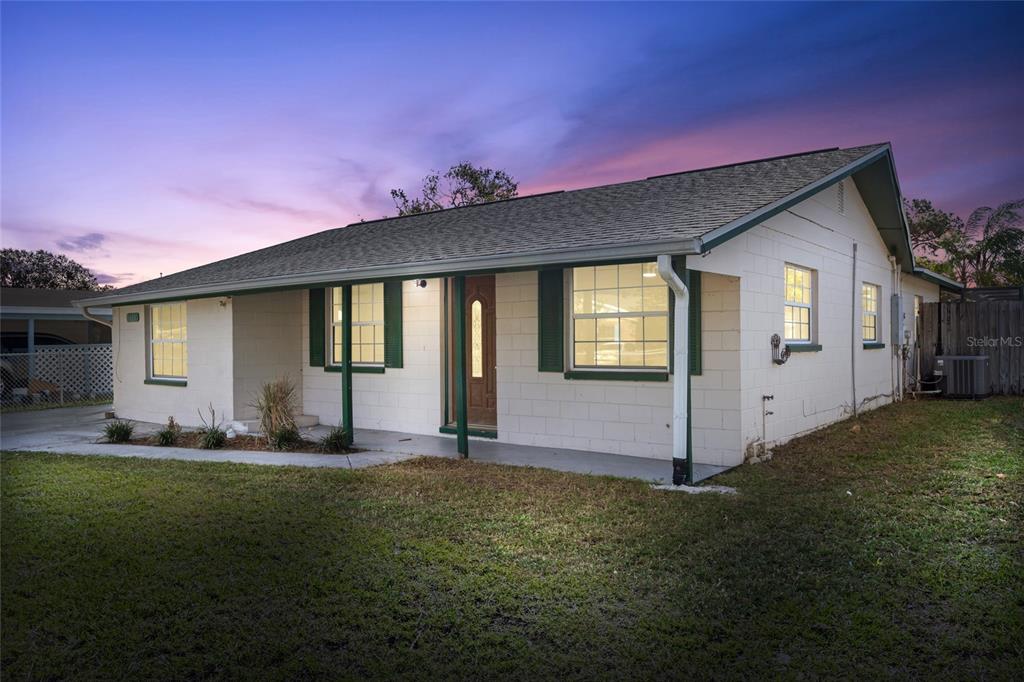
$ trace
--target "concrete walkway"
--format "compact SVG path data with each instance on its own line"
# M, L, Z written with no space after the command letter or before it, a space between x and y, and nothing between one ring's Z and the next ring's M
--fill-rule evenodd
M106 412L112 408L107 405L46 410L0 415L0 449L90 455L104 455L192 461L248 463L253 464L356 469L398 462L420 456L454 458L458 456L454 436L434 436L361 429L356 431L356 446L364 451L348 455L256 452L243 450L207 450L99 443ZM671 461L543 447L518 445L473 438L470 443L470 458L475 461L544 468L568 472L634 478L658 484L671 483ZM695 464L695 478L700 481L723 471L728 467ZM160 425L135 422L137 435L146 435L156 431ZM328 431L328 427L318 426L302 430L305 436L316 439Z

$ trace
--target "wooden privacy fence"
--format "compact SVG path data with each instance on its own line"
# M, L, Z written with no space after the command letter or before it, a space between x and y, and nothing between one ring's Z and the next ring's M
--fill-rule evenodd
M918 320L921 358L921 377L927 377L934 372L936 355L988 356L989 388L993 394L1024 395L1024 301L999 301L965 302L924 303Z

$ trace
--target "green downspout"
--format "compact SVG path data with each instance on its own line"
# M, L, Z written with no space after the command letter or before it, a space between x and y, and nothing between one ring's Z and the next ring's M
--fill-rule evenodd
M354 439L354 431L352 385L352 292L351 285L342 285L342 318L344 322L342 326L342 370L341 374L342 386L342 425L348 430L350 439Z
M466 388L467 384L466 369L466 342L465 275L456 275L453 279L453 299L452 303L454 330L454 360L455 374L454 378L457 446L459 454L464 458L468 458L468 436L467 401Z

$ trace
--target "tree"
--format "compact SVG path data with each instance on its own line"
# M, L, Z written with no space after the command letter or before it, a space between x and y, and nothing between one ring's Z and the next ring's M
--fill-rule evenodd
M931 257L935 257L939 241L953 233L963 231L964 225L963 220L956 215L934 207L931 201L926 199L904 199L904 207L908 223L912 245L915 252L923 253Z
M466 161L452 167L442 175L435 171L424 178L420 197L409 198L403 189L392 189L390 193L400 216L409 215L448 208L478 204L513 198L518 195L518 184L507 172L474 166Z
M99 285L95 275L87 268L62 254L56 254L43 250L33 251L5 248L0 253L0 286L7 287L41 289L70 289L100 291L110 288Z
M915 199L904 203L912 242L918 263L935 271L976 286L1024 286L1024 199L1007 202L995 208L983 207L974 210L966 222L955 215L935 208L929 200Z
M978 286L1024 285L1024 280L1020 276L1021 261L1024 257L1024 198L1000 204L997 208L983 207L976 209L967 220L966 231L975 237L968 251L973 282Z

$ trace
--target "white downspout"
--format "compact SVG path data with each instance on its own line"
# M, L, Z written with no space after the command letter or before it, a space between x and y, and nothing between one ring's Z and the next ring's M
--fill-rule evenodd
M856 363L858 340L858 328L857 301L859 289L857 278L857 255L858 245L855 241L852 245L852 272L851 295L851 393L852 411L855 419L858 415L856 384Z
M88 311L88 306L82 306L80 309L81 314L87 319L94 322L104 325L112 329L112 320L109 321L98 317L94 315Z
M673 269L671 255L659 255L657 259L657 268L659 276L665 281L674 294L675 306L673 333L673 359L675 375L673 382L673 472L679 471L679 467L684 466L689 454L687 450L689 372L688 371L688 341L689 337L688 322L689 294L686 286ZM673 482L678 484L674 475Z

